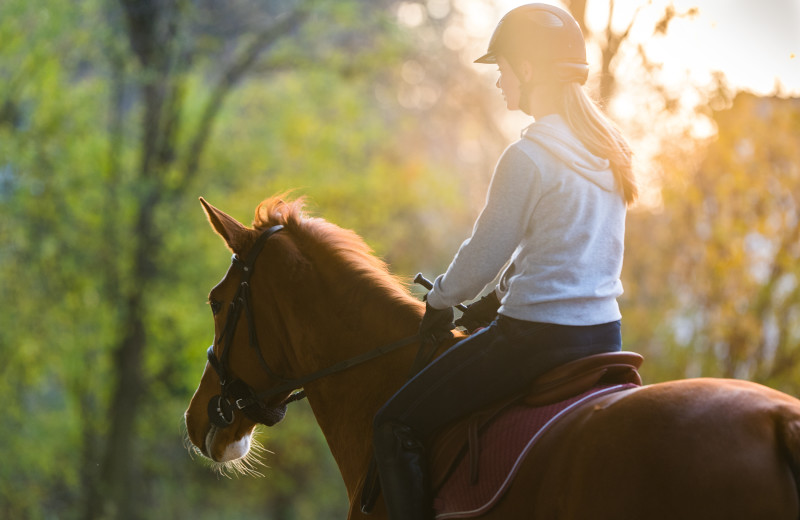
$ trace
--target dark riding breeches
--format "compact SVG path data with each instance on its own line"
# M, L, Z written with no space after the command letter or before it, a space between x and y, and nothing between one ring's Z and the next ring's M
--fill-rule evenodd
M425 448L431 437L441 427L464 415L522 391L537 377L562 364L590 355L621 350L620 321L591 326L570 326L523 321L501 316L487 328L459 342L405 384L378 412L374 420L373 446L386 503L392 520L404 518L432 518L432 506L428 480Z
M423 441L427 441L436 430L457 418L521 391L537 377L562 364L590 355L621 350L620 321L590 326L571 326L531 322L501 316L487 328L459 342L405 384L382 408L375 416L375 426L391 422L409 427Z

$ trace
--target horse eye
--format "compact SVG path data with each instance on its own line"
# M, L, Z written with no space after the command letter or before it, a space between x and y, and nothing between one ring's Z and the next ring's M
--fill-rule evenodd
M221 302L214 300L210 300L209 302L213 315L217 315L219 311L220 311L222 306Z

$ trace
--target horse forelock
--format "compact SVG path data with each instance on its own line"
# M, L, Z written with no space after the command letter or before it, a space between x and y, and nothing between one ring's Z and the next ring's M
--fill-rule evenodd
M366 281L372 285L388 291L400 299L409 297L405 283L390 273L387 264L375 254L371 247L354 231L342 228L321 218L309 216L305 211L305 199L301 197L293 200L288 199L287 193L264 200L256 209L253 227L260 231L275 225L282 225L299 240L316 246L316 251L322 251L330 257L319 261L337 260L346 265L353 276Z
M301 197L294 200L288 199L289 194L285 193L263 200L256 209L253 223L253 227L259 230L263 230L275 225L282 225L293 228L298 227L305 218L304 211L305 200Z

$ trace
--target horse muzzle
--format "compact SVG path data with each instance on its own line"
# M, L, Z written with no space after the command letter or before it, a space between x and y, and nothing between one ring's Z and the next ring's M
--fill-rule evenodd
M267 406L250 396L236 397L243 390L250 394L249 388L242 381L236 381L232 384L231 395L216 395L209 400L208 407L208 418L211 424L221 429L229 426L234 423L236 410L240 411L251 421L268 426L272 426L283 420L288 406L284 403L273 407Z

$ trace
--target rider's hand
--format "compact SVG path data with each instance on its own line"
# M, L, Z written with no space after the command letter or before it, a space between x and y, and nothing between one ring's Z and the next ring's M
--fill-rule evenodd
M435 309L426 301L426 310L419 328L419 334L423 340L433 340L437 342L453 336L451 330L455 327L453 322L454 316L453 307L448 307L445 309Z
M479 328L488 326L496 317L500 302L494 290L479 300L467 306L461 317L455 321L455 325L463 327L470 333Z

